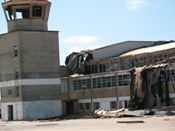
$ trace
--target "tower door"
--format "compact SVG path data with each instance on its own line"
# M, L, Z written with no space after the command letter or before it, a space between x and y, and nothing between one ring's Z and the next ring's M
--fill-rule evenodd
M9 105L8 108L8 120L13 120L13 105Z

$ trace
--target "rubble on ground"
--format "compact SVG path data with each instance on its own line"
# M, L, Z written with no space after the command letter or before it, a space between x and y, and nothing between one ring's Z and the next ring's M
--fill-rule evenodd
M171 107L162 107L159 109L150 109L140 110L136 110L132 111L125 108L120 109L111 111L101 110L99 109L94 112L93 117L96 118L114 118L129 117L142 117L146 115L162 116L163 116L167 115L165 116L175 115L175 107L173 106L169 106Z

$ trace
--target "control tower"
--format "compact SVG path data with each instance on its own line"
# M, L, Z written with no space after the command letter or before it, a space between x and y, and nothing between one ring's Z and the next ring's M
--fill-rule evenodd
M48 31L48 25L47 25L51 3L47 0L10 0L2 3L2 5L7 22L8 28L8 33L0 35L0 76L1 100L2 116L2 120L20 120L41 119L50 118L58 116L62 114L61 93L60 79L59 68L59 54L58 35L58 31Z

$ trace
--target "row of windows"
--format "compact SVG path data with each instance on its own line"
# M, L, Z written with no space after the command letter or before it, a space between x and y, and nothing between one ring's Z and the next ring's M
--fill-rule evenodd
M87 70L89 70L89 73L92 74L100 72L107 72L108 71L110 67L110 63L109 62L105 63L99 64L99 71L98 68L97 64L91 65L89 65Z
M92 88L91 87L91 84L90 79L85 79L81 80L77 80L73 81L73 86L74 90L88 89Z
M33 6L31 9L29 5L24 5L26 6L22 5L24 6L18 7L13 6L12 8L13 8L12 10L11 7L9 7L5 9L7 10L5 10L7 15L6 15L8 20L19 19L25 18L36 17L41 17L45 14L42 13L45 13L41 10L43 10L43 6Z
M119 87L122 86L129 86L131 83L131 76L128 74L124 75L119 75L117 79L116 78L115 76L102 77L92 78L92 82L90 79L74 80L73 83L73 89L70 90L78 90L87 89L91 89L91 85L92 83L92 88L101 88L114 87L116 86L116 82L117 82ZM167 77L168 81L175 81L175 70L167 70ZM64 90L66 91L66 87L68 87L62 83L63 88L65 88ZM18 74L17 71L16 74Z
M99 88L112 87L116 86L116 77L114 76L107 76L109 77L105 77L93 78L92 81L93 88Z
M119 62L118 58L115 62L110 63L110 62L103 63L98 65L98 64L89 65L88 67L89 71L89 73L93 74L94 73L105 72L110 71L110 67L115 67L114 71L115 70L126 70L137 67L141 67L145 65L148 65L157 63L159 61L166 59L170 57L175 56L175 53L170 53L172 54L159 55L147 57L138 58L134 58L121 60Z
M116 76L106 76L108 77L104 77L92 78L92 88L99 88L114 87L116 86L116 80L117 82ZM87 89L91 89L91 80L89 79L83 79L81 80L74 80L73 83L73 89L76 90ZM121 75L119 76L118 77L118 86L126 86L130 85L130 80L131 82L130 75Z
M90 110L91 108L90 104L91 105L90 103L79 103L79 110L81 111L86 110ZM116 101L110 101L110 109L114 110L118 107L115 106L117 105ZM100 109L100 102L94 102L93 105L93 110L97 110Z
M92 78L92 82L90 78L86 79L77 80L73 80L72 83L73 86L70 87L70 90L80 90L91 89L91 87L95 89L96 88L105 88L116 87L117 83L117 81L116 76L100 76L102 77ZM126 86L130 85L131 80L130 75L119 75L118 78L118 86ZM65 91L67 90L67 86L69 86L65 83L68 81L62 81L62 87L63 89L61 90Z
M79 103L79 110L81 111L86 110L90 110L90 107L91 109L90 103ZM96 110L100 108L100 103L98 102L94 102L93 105L93 109Z

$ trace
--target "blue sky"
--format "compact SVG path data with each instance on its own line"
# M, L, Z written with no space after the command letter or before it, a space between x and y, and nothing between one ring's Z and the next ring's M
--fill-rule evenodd
M82 50L91 49L124 41L131 40L144 40L148 41L165 40L173 40L175 33L175 7L175 0L50 0L52 3L49 20L48 24L49 30L59 31L60 60L61 64L64 64L65 58L68 54L74 51L78 51ZM0 33L7 33L7 27L5 18L1 7L0 10L0 18L1 16ZM0 0L2 2L5 0Z

